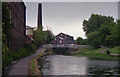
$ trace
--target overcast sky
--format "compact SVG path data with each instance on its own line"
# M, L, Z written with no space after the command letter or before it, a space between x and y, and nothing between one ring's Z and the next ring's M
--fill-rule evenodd
M85 34L82 28L82 23L84 19L89 19L89 17L90 17L92 13L97 14L99 14L109 16L113 16L116 20L118 17L118 3L116 2L42 2L43 10L43 26L45 31L47 28L52 30L52 31L55 35L61 32L68 34L72 36L74 36L75 40L78 36L79 37L85 38ZM36 2L25 2L26 7L27 11L27 23L25 24L32 26L36 26L37 24L37 19L38 13L37 15L38 11L37 12L38 8L38 3Z

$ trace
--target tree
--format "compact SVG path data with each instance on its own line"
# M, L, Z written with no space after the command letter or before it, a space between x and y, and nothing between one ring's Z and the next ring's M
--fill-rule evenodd
M115 45L119 46L120 44L120 34L119 36L120 30L120 20L117 20L117 23L114 24L114 26L111 31L112 37L114 40L114 45Z
M45 40L47 44L49 44L53 41L51 40L54 40L54 36L52 32L49 30L43 32L45 32Z
M102 24L105 22L111 23L109 22L114 22L114 18L109 16L107 17L108 16L103 16L96 14L92 14L88 21L86 20L83 21L83 30L84 30L86 34L94 31L98 30L98 29L101 25Z
M41 30L43 30L43 27L41 26L39 26L35 32L34 30L34 44L38 46L38 45L43 43L44 41L45 43L45 33Z
M49 30L45 31L43 31L43 27L41 26L39 26L35 32L34 30L34 43L36 46L46 43L48 44L52 42L51 41L55 38L54 37L53 33Z
M100 33L100 37L103 38L101 40L102 44L100 45L109 46L107 47L111 46L111 47L115 45L115 39L113 37L114 35L112 33L113 29L117 24L114 22L108 23L110 22L105 22L105 23L101 25L99 29Z
M88 19L90 20L84 20L83 23L83 30L84 30L88 40L88 44L93 47L96 48L97 48L103 45L106 46L114 46L112 44L115 40L113 37L112 33L111 32L114 27L116 24L114 21L114 18L109 16L103 16L96 14L92 14L90 18ZM114 32L113 33L114 35Z
M80 37L79 37L75 40L75 44L76 43L80 45L86 45L87 40Z
M101 39L99 35L101 34L97 31L95 31L87 34L88 41L87 42L89 46L90 44L90 46L95 48L99 48L101 43L100 39Z

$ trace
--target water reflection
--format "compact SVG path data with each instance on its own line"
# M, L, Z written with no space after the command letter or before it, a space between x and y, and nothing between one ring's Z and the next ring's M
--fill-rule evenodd
M77 57L71 56L55 55L49 55L48 57L47 55L44 66L42 70L43 71L43 75L116 75L120 74L118 72L118 62L116 61L109 61L95 60L91 60L85 57Z
M87 68L87 74L90 75L119 75L119 70L118 61L111 61L97 60L93 60L89 59L88 61Z

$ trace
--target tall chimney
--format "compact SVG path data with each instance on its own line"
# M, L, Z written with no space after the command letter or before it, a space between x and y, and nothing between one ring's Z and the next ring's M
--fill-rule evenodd
M42 26L42 4L40 2L38 5L38 25L37 23L38 27L41 26Z

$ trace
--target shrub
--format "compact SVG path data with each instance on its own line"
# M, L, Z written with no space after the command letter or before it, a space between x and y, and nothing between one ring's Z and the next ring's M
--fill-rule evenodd
M6 66L7 66L13 62L11 61L14 61L19 59L30 55L30 54L35 52L36 48L33 44L26 44L25 43L24 48L21 48L16 51L10 51L7 46L3 43L2 44L2 70L4 71Z
M19 55L20 58L22 58L26 56L28 56L27 53L26 49L24 48L22 48L17 51Z
M12 53L11 52L3 42L2 45L2 70L4 71L6 66L8 66L12 61L13 60L11 55Z
M13 50L11 55L13 59L13 61L18 60L20 56L19 55L17 52L13 52Z
M26 49L27 53L31 54L32 52L33 54L36 49L36 46L33 44L24 44L24 48Z

